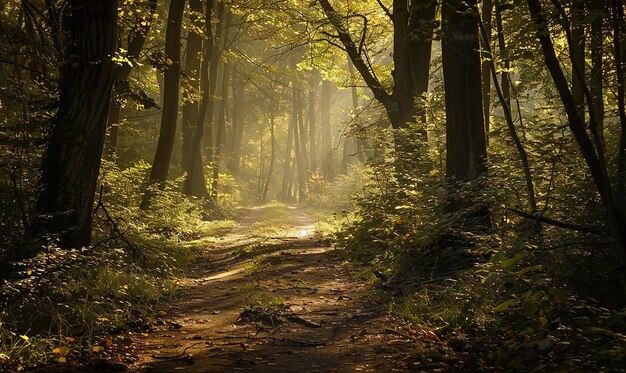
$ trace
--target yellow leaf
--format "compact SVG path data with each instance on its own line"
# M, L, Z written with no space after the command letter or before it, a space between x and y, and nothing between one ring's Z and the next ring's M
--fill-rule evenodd
M73 343L77 340L73 337L68 337L67 339L69 343Z
M57 347L58 348L54 348L52 351L52 353L57 354L59 354L61 351L61 349Z
M60 357L56 360L60 363L65 363L67 362L67 358L65 357Z
M168 313L162 310L160 310L159 312L158 310L158 315L161 316L166 316L167 314Z
M93 352L98 353L104 351L104 347L100 346L94 346L92 349Z
M18 365L19 366L15 369L19 372L22 371L24 371L24 367L20 365Z

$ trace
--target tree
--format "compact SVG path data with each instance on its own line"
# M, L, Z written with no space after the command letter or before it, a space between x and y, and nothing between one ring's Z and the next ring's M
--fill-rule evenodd
M78 248L91 245L92 212L106 130L107 116L115 74L112 58L116 48L117 1L83 0L70 0L68 4L68 13L63 22L63 30L65 37L65 60L60 64L59 95L59 106L42 163L41 185L36 208L38 216L32 228L35 235L52 234L59 237L59 246L67 248Z
M375 98L384 106L393 129L399 129L406 128L408 123L416 123L415 118L418 113L414 102L415 98L422 96L428 89L428 76L431 54L432 35L436 8L436 0L417 0L410 2L406 0L393 0L393 14L380 1L379 3L393 23L393 34L394 48L393 52L394 66L393 73L394 85L391 93L386 90L370 67L367 56L364 56L364 40L367 24L366 20L361 39L357 46L346 24L346 17L341 16L330 3L329 0L317 0L329 22L337 33L337 37L348 54L354 66L372 92ZM421 129L422 140L425 140L426 132L423 125ZM401 146L399 138L396 138L396 147ZM410 147L407 151L413 151Z
M602 146L598 140L599 136L594 121L595 116L592 110L590 117L590 130L595 140L595 145L586 129L584 118L580 114L580 107L572 89L570 89L564 73L560 65L551 39L547 21L539 0L528 0L528 9L537 30L537 37L540 43L545 64L551 76L567 115L568 125L575 139L586 162L607 214L607 223L610 229L615 247L623 267L626 263L626 232L623 228L626 221L616 199L610 183L607 167ZM572 64L575 68L576 62L575 48L570 50L570 56ZM589 92L583 79L578 79L584 92ZM626 272L622 269L624 291L626 291ZM573 39L568 34L567 41L572 47ZM621 8L617 13L616 17L624 17ZM622 127L622 137L626 128Z
M168 16L165 44L165 53L167 69L164 74L164 88L163 109L161 119L161 125L157 147L150 175L151 182L161 183L167 180L175 138L177 122L179 102L180 73L181 71L181 35L183 15L185 6L185 0L171 0Z
M478 34L477 1L448 0L444 2L442 12L443 32L442 53L445 94L446 128L446 177L452 184L478 180L487 172L486 160L487 156L481 93L481 73L480 48ZM452 188L451 198L448 202L447 211L457 211L463 208L467 203L457 196L457 188Z

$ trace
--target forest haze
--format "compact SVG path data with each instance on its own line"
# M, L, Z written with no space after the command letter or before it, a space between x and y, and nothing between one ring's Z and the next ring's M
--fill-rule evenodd
M0 0L0 371L132 370L166 372L183 367L190 371L226 371L242 364L252 371L614 371L626 367L626 6L621 0Z

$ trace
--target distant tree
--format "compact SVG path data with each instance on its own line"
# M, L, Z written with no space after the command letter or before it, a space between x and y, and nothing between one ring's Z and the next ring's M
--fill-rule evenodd
M65 49L65 59L60 65L59 94L59 106L42 162L41 187L36 207L37 217L32 227L32 233L38 236L49 234L58 236L60 247L77 248L90 245L92 234L92 211L106 130L107 116L115 74L112 57L116 50L117 1L85 0L70 0L62 24Z

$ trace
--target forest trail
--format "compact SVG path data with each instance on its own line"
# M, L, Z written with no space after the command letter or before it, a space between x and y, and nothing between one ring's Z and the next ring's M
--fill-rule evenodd
M120 356L134 356L130 371L153 372L234 372L378 372L405 371L408 367L405 359L414 348L417 340L401 322L390 315L363 283L354 276L338 256L317 238L310 218L300 209L286 206L274 207L251 208L234 231L206 249L193 271L194 275L171 308L163 311L162 323L149 333L124 335L127 347L118 346ZM284 220L282 229L267 229L276 218Z

